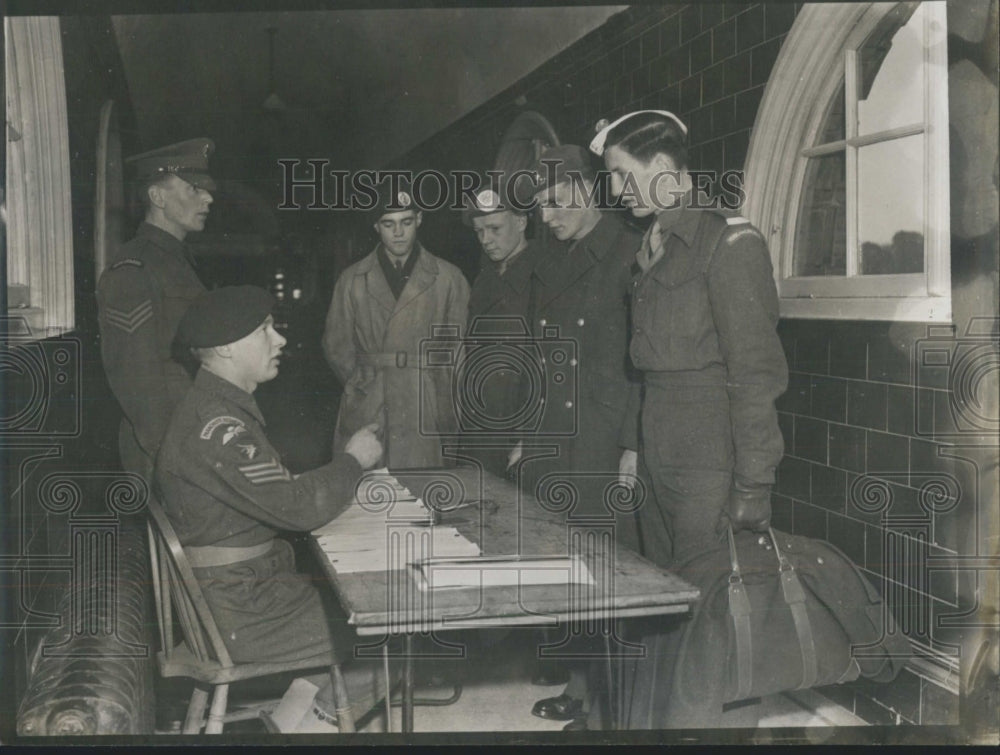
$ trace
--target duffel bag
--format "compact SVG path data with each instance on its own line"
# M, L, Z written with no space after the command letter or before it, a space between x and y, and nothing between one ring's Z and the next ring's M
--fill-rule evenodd
M750 532L728 533L728 543L695 557L676 569L680 576L700 589L702 597L686 621L646 635L647 658L637 662L632 671L629 725L634 728L713 728L726 725L723 704L782 692L850 681L862 676L882 683L896 678L911 649L877 591L854 564L833 544L771 530L765 535Z

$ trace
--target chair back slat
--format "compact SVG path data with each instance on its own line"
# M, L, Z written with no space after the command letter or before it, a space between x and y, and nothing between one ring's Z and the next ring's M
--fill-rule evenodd
M196 611L187 593L183 588L176 566L169 563L174 602L187 645L200 661L215 660L215 656L209 652L204 632L200 631L201 627Z
M151 522L147 520L148 551L151 565L151 576L154 593L154 601L160 641L160 646L169 658L169 650L172 646L172 642L168 643L168 631L164 618L163 594L160 579L159 547L157 537ZM166 599L169 603L169 594Z
M172 596L185 638L192 652L203 661L210 657L225 667L234 666L203 593L176 533L158 502L151 499L148 503L148 512L160 546L160 573L167 577L168 587L164 592ZM165 606L171 602L168 597L162 601Z

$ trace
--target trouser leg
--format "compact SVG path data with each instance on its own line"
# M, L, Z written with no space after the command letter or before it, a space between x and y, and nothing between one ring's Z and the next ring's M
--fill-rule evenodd
M732 474L728 471L650 467L649 472L653 484L654 504L640 508L644 552L646 557L663 566L682 563L689 558L714 546L717 539L715 527L730 490Z

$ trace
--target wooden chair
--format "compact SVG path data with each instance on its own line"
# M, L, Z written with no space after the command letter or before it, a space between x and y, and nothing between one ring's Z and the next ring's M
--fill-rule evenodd
M348 698L347 687L340 668L329 652L292 662L269 662L233 663L196 577L173 528L159 504L151 499L148 503L149 516L147 524L154 591L161 646L156 658L162 677L187 677L197 682L188 706L182 731L186 734L198 734L204 724L206 734L221 734L224 723L255 718L277 706L278 700L268 701L227 713L229 685L234 682L293 671L326 667L330 669L339 730L343 732L354 731L354 718ZM174 611L183 636L179 645L174 635ZM204 717L210 689L214 690L206 723Z

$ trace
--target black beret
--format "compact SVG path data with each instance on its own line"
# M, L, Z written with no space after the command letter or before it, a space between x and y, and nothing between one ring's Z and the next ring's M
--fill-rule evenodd
M275 303L274 297L267 291L256 286L242 285L221 288L205 292L192 302L181 320L178 330L178 341L189 347L205 348L229 344L239 340L254 331L271 313Z
M176 175L196 187L209 191L215 191L216 185L208 171L208 161L215 149L214 141L207 138L197 138L159 148L126 158L126 162L134 165L137 180L150 180L170 174Z

